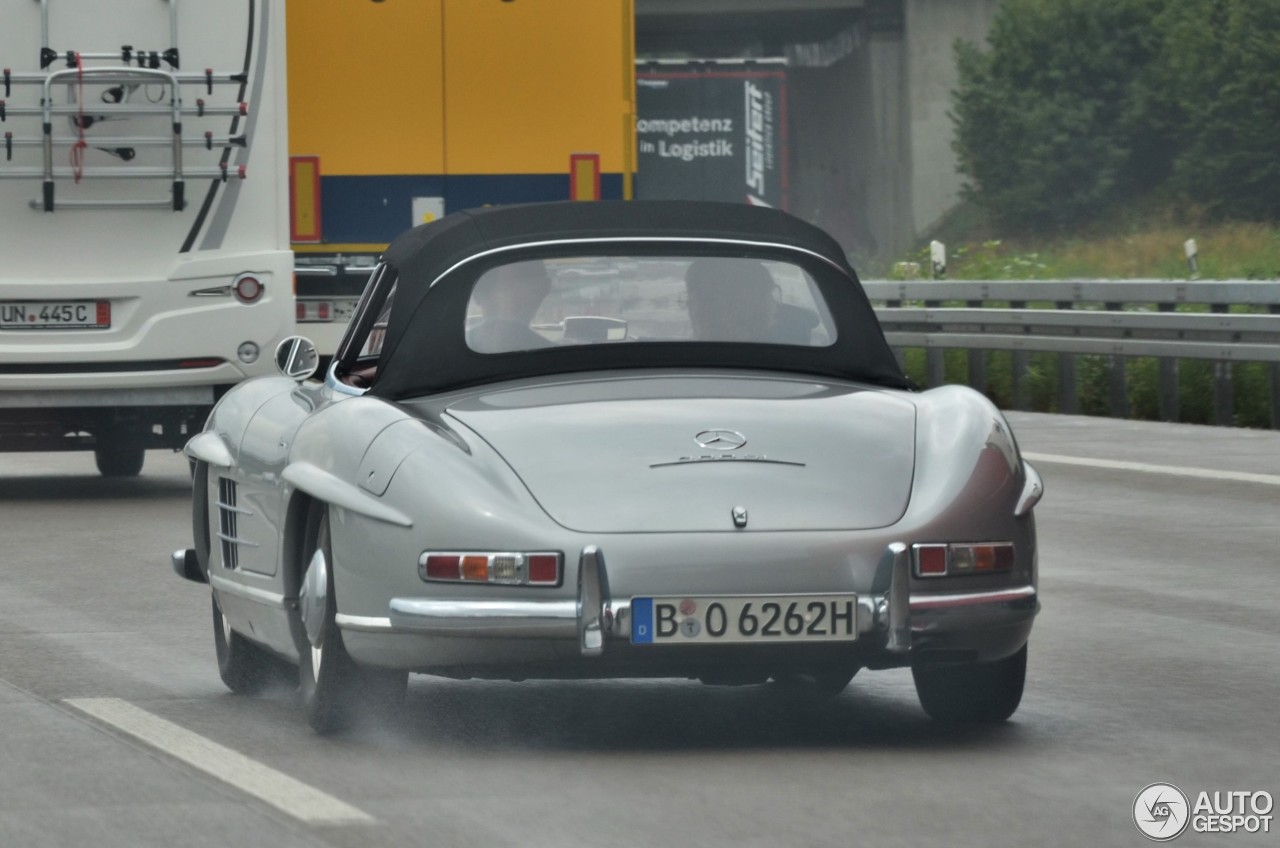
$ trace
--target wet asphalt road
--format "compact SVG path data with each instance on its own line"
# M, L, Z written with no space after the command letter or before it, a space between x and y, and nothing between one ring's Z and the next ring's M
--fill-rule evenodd
M1280 789L1280 434L1012 413L1013 428L1026 453L1268 475L1252 482L1038 460L1049 491L1039 510L1042 612L1033 634L1027 694L1014 718L1004 726L960 731L934 725L919 709L908 671L862 672L836 700L810 699L766 688L712 688L689 682L485 683L413 677L404 715L329 739L312 735L290 690L251 700L229 694L218 680L213 657L207 589L172 576L166 554L189 543L189 484L185 459L152 452L142 478L113 482L96 477L90 454L0 455L0 846L434 846L567 846L659 843L680 846L1147 845L1130 818L1134 796L1147 784L1167 780L1187 792ZM116 698L274 770L268 780L290 777L366 815L360 823L326 824L300 820L86 714L76 702ZM1184 833L1174 845L1280 845L1274 826L1270 835Z

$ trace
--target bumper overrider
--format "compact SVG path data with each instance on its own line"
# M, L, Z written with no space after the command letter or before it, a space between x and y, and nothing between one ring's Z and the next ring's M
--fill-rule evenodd
M910 550L904 543L891 543L883 554L889 577L886 590L857 595L856 626L859 641L874 641L887 655L905 665L913 657L940 660L996 659L1016 651L1026 640L1039 605L1036 587L1030 584L977 591L911 591ZM450 600L415 597L391 598L388 618L336 614L336 622L343 631L353 634L414 634L437 637L517 639L575 640L582 657L598 657L606 652L609 641L631 641L630 599L611 597L604 555L596 545L584 547L579 558L577 599L533 600Z

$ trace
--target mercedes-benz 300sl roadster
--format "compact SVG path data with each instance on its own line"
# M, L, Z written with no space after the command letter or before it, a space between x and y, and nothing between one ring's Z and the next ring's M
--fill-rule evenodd
M783 681L817 692L843 690L857 670L910 666L924 711L943 721L992 722L1010 717L1022 697L1029 635L1039 602L1033 509L1043 488L998 409L978 392L954 385L920 391L905 377L842 250L827 234L781 211L730 204L656 201L546 204L459 213L407 232L389 246L321 383L314 380L316 349L296 336L276 351L280 376L257 378L229 390L185 450L194 467L194 545L172 556L177 573L211 586L213 633L222 680L235 692L251 692L295 665L309 723L322 732L338 727L372 700L402 697L408 673L497 679L675 677L726 685Z

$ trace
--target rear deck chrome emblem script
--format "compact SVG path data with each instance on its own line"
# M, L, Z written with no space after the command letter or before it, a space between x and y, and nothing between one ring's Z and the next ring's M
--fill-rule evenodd
M719 452L682 456L673 461L663 461L651 463L649 467L654 468L701 463L719 463L729 461L763 463L804 467L804 463L785 460L774 459L764 454L742 454L730 453L748 444L746 437L738 431L723 429L710 429L699 432L694 438L697 444L705 450Z

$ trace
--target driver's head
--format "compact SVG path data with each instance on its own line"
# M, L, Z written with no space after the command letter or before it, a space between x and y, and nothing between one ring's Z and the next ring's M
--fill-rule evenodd
M776 284L767 269L759 261L739 258L699 258L692 262L686 272L689 316L695 339L706 341L766 341L776 310L775 292Z
M495 267L482 275L473 292L473 299L486 318L498 318L527 323L531 320L542 302L550 291L551 283L543 261L532 260Z

